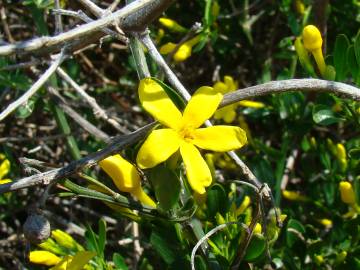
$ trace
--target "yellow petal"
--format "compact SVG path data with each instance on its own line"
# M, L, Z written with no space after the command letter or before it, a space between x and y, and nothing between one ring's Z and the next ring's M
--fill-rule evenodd
M49 266L55 265L61 261L61 260L59 257L52 253L48 251L36 250L38 251L31 251L29 255L29 261L33 263L40 264L44 265Z
M186 28L180 25L175 21L171 19L162 17L162 18L159 19L159 21L162 25L166 27L170 30L177 32L186 32L187 30Z
M67 270L82 270L87 263L95 256L96 256L96 252L86 251L81 251L77 253L76 253L67 268Z
M237 82L230 76L226 75L225 77L224 75L224 81L228 88L229 93L230 92L236 90L238 87Z
M156 208L156 204L144 191L140 186L139 188L134 190L131 194L135 197L143 204L151 207Z
M174 153L179 149L180 143L180 139L178 135L174 130L170 129L159 129L157 130L153 130L143 144L138 152L136 161L139 167L143 169L147 168L151 168L166 160Z
M225 93L229 92L228 87L224 82L218 81L220 82L216 82L213 87L213 89L217 92L224 94L227 94Z
M223 97L222 93L217 93L210 87L205 86L199 88L194 94L185 108L182 121L182 125L188 127L197 128L199 127L214 114L221 101Z
M223 119L225 123L230 123L234 121L236 116L236 106L235 106L232 104L219 109L215 112L214 117L216 119Z
M312 25L307 25L303 30L302 34L303 42L304 46L307 50L312 51L319 49L321 49L323 41L322 38L321 34L319 30L316 26Z
M10 169L10 161L7 159L5 159L0 165L0 179L2 179L5 175L9 173Z
M57 264L53 267L48 270L68 270L68 266L70 263L73 257L74 256L68 255L66 256Z
M176 45L175 43L169 42L161 46L160 51L161 54L168 54L170 53L175 49Z
M140 177L135 167L131 163L127 161L118 154L109 157L99 162L100 167L111 177L114 183L119 190L125 192L129 192L140 186Z
M240 148L247 143L247 139L245 131L238 127L232 126L211 126L213 127L201 128L194 130L192 143L199 147L203 149L215 151L220 152L224 152L234 150Z
M204 194L206 192L205 187L208 187L212 183L212 178L210 170L204 159L202 157L198 149L193 145L187 142L183 142L180 147L180 151L185 165L186 173L188 181L192 189L196 192L200 194Z
M138 89L140 101L145 110L151 114L157 120L164 125L172 128L176 128L179 124L181 120L182 116L181 112L177 108L168 96L162 87L155 81L150 78L146 78L140 81L139 89Z

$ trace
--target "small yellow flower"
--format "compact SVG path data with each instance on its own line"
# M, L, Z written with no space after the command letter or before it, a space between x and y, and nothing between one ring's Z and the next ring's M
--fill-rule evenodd
M346 181L341 181L339 184L340 193L341 197L341 200L345 203L350 205L354 205L356 203L355 194L352 186L350 182Z
M260 223L256 223L256 224L254 228L254 232L253 230L254 234L261 234L262 232L262 227Z
M321 34L317 27L313 25L307 25L303 30L302 34L302 38L303 42L305 48L312 53L315 60L318 66L320 72L322 76L324 76L326 71L326 66L323 55L322 50L322 45L323 41L321 35Z
M182 33L187 32L187 29L184 27L180 25L175 21L171 19L162 17L162 18L159 19L159 21L162 25L170 30L175 32L179 32Z
M212 180L210 169L202 157L198 148L220 152L224 152L241 148L247 141L245 132L238 127L228 126L215 126L204 128L199 127L214 114L221 101L223 96L219 93L215 93L211 87L202 87L197 90L190 100L182 114L168 96L162 87L156 82L150 78L141 80L139 87L139 97L142 105L146 111L167 128L153 130L143 144L140 149L137 156L137 163L141 169L151 168L166 160L172 155L180 149L180 153L184 162L187 176L190 185L193 190L201 194L205 193L205 188L211 184Z
M135 167L131 163L127 161L118 154L109 157L99 162L100 167L111 177L114 183L119 190L123 192L128 192L138 199L142 203L151 207L156 208L156 204L144 191L141 186L141 179L139 174Z
M302 195L298 192L294 191L284 190L282 192L283 197L289 200L294 201L302 201L304 202L308 200L308 198Z
M11 171L10 170L11 165L9 160L7 159L6 159L5 155L1 154L0 153L1 157L0 155L0 161L3 161L0 164L0 180Z
M200 37L199 35L183 43L177 50L174 54L173 58L176 62L180 62L184 61L191 56L193 46L194 46L200 41ZM171 42L164 44L160 49L160 53L163 54L168 54L170 53L176 48L177 44Z
M238 102L239 105L245 107L258 109L266 107L265 106L265 104L261 102L254 101L248 100L243 100Z
M48 266L52 266L58 264L61 260L61 258L52 253L48 251L38 250L34 251L31 251L29 255L29 261L36 264L40 264Z

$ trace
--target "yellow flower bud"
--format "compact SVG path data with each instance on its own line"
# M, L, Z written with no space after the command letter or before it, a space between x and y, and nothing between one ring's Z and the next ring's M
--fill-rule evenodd
M307 201L308 199L307 197L303 196L298 192L286 190L283 190L282 193L283 197L289 200L294 201Z
M346 150L343 144L339 143L336 146L337 152L337 156L339 160L344 159L346 159L347 155L346 157Z
M350 182L346 181L341 181L339 184L339 186L341 198L342 201L347 204L352 205L356 203L355 194L352 186Z
M255 233L253 234L261 234L262 232L262 227L260 223L256 223L255 227L253 232Z
M180 46L176 52L173 57L176 62L180 62L184 61L191 56L192 50L192 46L191 46L188 44L184 43L184 44Z
M258 109L266 107L265 106L265 104L261 102L254 101L248 100L243 100L238 102L239 105L245 107Z
M314 258L315 263L318 265L322 265L324 263L324 259L322 255L315 255Z
M295 9L300 15L304 15L305 11L305 7L304 3L300 0L295 0Z
M327 228L331 228L333 224L332 220L324 218L325 219L320 219L319 222L321 224L325 227Z
M162 18L159 19L159 22L165 27L172 31L177 32L187 32L187 29L184 27L180 25L175 21L171 19L162 17Z
M250 197L246 195L243 200L241 204L237 209L236 211L236 215L238 216L243 213L246 209L250 205L251 201Z
M141 180L139 175L135 167L130 163L117 154L109 157L99 162L100 167L111 177L114 183L119 190L123 192L128 192L135 196L138 200L144 204L155 208L156 206L155 202L144 192L141 186Z
M322 52L322 45L323 41L321 35L321 34L317 27L313 25L308 25L303 29L302 36L304 47L313 54L314 57L320 72L322 76L324 76L326 72L326 66Z
M216 18L217 18L220 12L220 4L219 6L218 1L214 1L213 3L211 12L213 17Z
M304 47L309 51L311 51L311 52L322 48L322 44L323 42L320 31L319 31L317 27L313 25L307 25L303 30L302 35Z
M29 261L36 264L40 264L48 266L52 266L55 265L61 261L61 260L59 257L52 253L48 251L37 250L35 251L31 251L29 255Z
M7 159L5 159L5 160L1 162L0 167L0 179L1 179L6 175L9 173L10 169L10 161Z
M84 250L84 249L72 236L65 232L58 229L52 231L51 236L59 245L68 249L75 250Z
M338 254L337 255L335 261L335 265L337 265L343 263L347 256L347 252L346 251L342 251Z

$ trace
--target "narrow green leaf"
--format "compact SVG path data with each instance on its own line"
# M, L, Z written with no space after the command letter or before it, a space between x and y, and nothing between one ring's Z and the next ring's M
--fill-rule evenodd
M99 251L101 251L100 254L104 254L105 247L106 241L106 223L104 219L100 219L98 223L99 227L98 239Z
M341 34L337 36L335 43L334 54L333 52L334 65L336 72L336 79L339 81L344 81L346 77L346 74L348 70L347 61L347 53L349 46L349 41L346 35Z

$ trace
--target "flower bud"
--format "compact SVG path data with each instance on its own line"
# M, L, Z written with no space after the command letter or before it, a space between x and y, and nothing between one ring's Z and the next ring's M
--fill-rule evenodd
M109 157L99 162L100 167L111 177L114 183L119 190L123 192L128 192L137 198L142 203L152 207L156 207L155 202L145 193L141 187L141 180L139 175L135 167L129 162L124 159L118 154Z
M289 200L294 201L303 201L303 202L308 200L308 198L302 195L298 192L286 190L283 190L282 193L283 197Z
M311 51L311 52L315 50L321 49L323 41L321 35L321 34L317 27L313 25L307 25L303 30L302 35L304 47L309 51Z
M339 184L339 186L341 198L342 201L347 204L352 205L356 203L355 194L352 186L350 182L346 181L341 181Z
M237 209L236 211L236 215L238 216L244 212L246 208L250 205L251 201L249 196L246 195L243 200L241 204Z
M57 229L58 230L53 230L51 234L52 238L61 246L71 250L84 250L84 248L75 240L74 240L72 236L65 232L61 230Z
M177 32L187 32L187 29L184 27L180 25L175 21L171 19L162 17L162 18L159 19L159 22L165 27L172 31Z
M59 257L52 253L48 251L38 250L34 251L31 251L29 255L29 261L36 264L40 264L48 266L52 266L58 264L61 260Z

